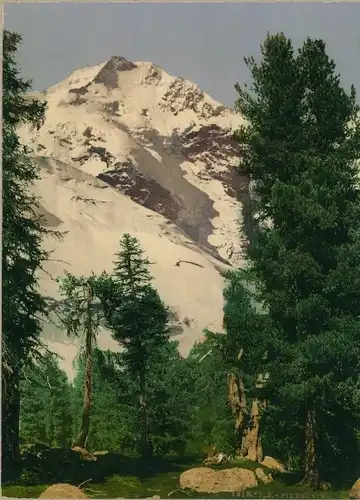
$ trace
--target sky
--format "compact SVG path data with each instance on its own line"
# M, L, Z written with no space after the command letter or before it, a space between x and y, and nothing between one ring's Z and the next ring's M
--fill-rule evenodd
M83 67L100 64L115 55L134 61L151 61L172 75L181 76L196 83L215 99L232 108L237 95L234 89L235 82L242 84L250 78L243 58L247 56L260 57L260 46L267 32L274 33L282 31L293 40L294 46L299 46L306 37L321 38L326 42L329 54L335 61L345 87L354 84L360 96L360 3L338 3L240 4L172 4L68 3L45 4L31 3L5 4L5 28L20 33L24 39L18 55L18 61L25 77L32 78L34 90L42 90L64 79L73 71Z

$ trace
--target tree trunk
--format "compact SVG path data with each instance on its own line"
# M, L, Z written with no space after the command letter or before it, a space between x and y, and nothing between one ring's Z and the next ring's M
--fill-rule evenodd
M318 460L316 447L317 435L316 429L317 423L317 415L315 406L308 409L306 416L305 431L305 454L304 459L305 471L305 475L302 483L306 484L314 488L319 488L319 479Z
M77 438L74 440L73 447L77 446L81 448L85 448L86 442L88 437L90 426L90 414L92 399L92 359L93 355L92 348L93 344L92 339L93 335L92 314L91 308L92 300L92 291L89 286L88 293L88 305L86 329L85 348L85 362L84 385L84 394L82 418L80 432Z
M260 429L261 413L259 401L257 399L253 399L252 405L248 427L241 446L240 456L249 460L260 462L263 460L263 453L261 441Z
M139 399L140 419L141 431L141 435L140 450L142 459L149 458L152 454L148 433L147 411L146 400L146 380L145 367L140 368L139 379L140 390Z
M244 384L242 378L230 372L227 377L228 391L228 400L234 417L235 423L234 431L236 447L235 456L241 456L241 445L246 425L246 402Z
M14 366L9 366L9 370L3 370L2 375L2 463L3 481L11 479L15 477L20 469L20 448L19 444L20 410L20 367L14 363Z

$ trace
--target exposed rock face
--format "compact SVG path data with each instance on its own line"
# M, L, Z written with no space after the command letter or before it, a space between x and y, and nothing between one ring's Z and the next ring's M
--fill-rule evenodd
M48 101L48 110L44 121L34 128L22 127L19 132L23 140L35 148L35 153L62 161L100 178L129 196L138 203L165 216L176 224L196 242L216 252L224 259L236 264L242 261L242 244L238 229L239 216L248 196L248 178L237 171L241 152L232 134L244 120L214 100L193 83L178 77L173 77L152 63L134 62L115 56L104 64L74 72L70 77L47 90L43 97Z
M98 74L94 77L93 83L98 83L103 84L109 89L114 89L118 87L118 83L119 73L125 71L130 71L137 68L137 65L130 61L127 61L124 57L113 56L101 69Z
M239 468L216 470L206 467L199 467L188 470L181 474L180 479L180 489L189 489L199 493L232 493L241 492L249 488L256 487L258 484L254 472L250 470Z

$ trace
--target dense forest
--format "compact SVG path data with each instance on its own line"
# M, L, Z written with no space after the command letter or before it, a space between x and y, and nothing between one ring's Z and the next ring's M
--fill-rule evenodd
M38 201L31 195L31 184L41 174L30 158L30 151L20 144L16 130L21 121L38 123L47 105L24 98L32 83L23 80L15 59L21 36L3 31L3 311L2 360L2 452L3 484L31 485L70 481L60 474L59 455L56 455L57 473L45 472L47 465L30 465L37 449L70 450L74 448L118 456L118 470L111 466L107 474L120 474L124 460L151 476L150 465L169 462L198 463L217 452L227 456L228 466L261 463L266 455L277 459L289 473L289 481L297 487L333 491L349 488L360 476L360 202L358 180L358 159L360 155L360 123L355 88L345 91L323 41L307 38L298 51L284 34L268 35L261 46L261 60L245 59L253 81L249 88L237 85L236 109L247 121L235 136L243 151L238 168L249 175L255 192L245 218L252 232L246 247L246 267L228 273L224 290L224 333L205 331L205 340L195 345L185 359L179 355L177 343L170 338L168 309L153 284L150 263L135 236L123 234L112 272L98 275L56 277L64 300L58 319L69 336L80 339L75 379L69 382L56 357L41 343L41 321L49 312L49 306L38 290L37 272L49 256L42 248L42 237L66 238L66 234L49 233L34 209ZM121 348L119 353L101 351L96 344L100 324L105 324ZM93 477L93 471L72 478L73 485ZM138 496L135 482L122 495ZM125 476L140 477L140 473L126 471Z

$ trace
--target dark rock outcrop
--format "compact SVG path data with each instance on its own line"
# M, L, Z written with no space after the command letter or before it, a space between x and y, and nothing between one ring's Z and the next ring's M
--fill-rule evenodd
M95 77L92 82L96 84L100 83L104 85L109 89L114 89L118 87L118 77L120 72L126 71L130 71L138 67L133 62L129 61L122 57L118 56L113 56L101 69Z

